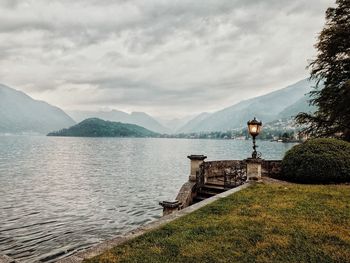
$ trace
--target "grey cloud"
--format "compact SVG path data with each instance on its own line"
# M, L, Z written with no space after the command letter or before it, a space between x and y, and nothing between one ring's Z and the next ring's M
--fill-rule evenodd
M19 0L3 0L0 2L0 6L6 7L4 8L14 9L18 6L19 2Z
M65 108L78 108L82 105L115 105L123 103L130 106L164 108L172 101L169 111L187 110L208 111L205 107L218 108L237 102L241 98L251 97L283 86L306 76L306 60L312 57L316 33L320 31L323 24L325 8L333 4L333 0L320 0L282 1L278 0L254 1L232 0L175 1L155 0L150 1L132 0L127 1L97 0L54 0L49 3L45 0L11 1L2 0L0 4L0 82L6 82ZM69 98L68 93L74 94L77 99ZM85 91L91 92L89 97L84 96Z

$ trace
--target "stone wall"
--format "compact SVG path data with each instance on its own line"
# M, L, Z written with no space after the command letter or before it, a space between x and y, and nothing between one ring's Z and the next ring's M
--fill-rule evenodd
M194 182L188 181L190 182L186 182L181 188L176 198L176 200L180 202L181 206L180 204L179 210L190 205L191 205L193 199L195 195L195 189L196 183Z
M205 162L204 160L207 156L198 155L188 156L191 160L191 171L189 179L181 188L175 200L176 201L168 202L164 201L159 204L163 206L163 211L164 215L172 213L174 211L181 210L189 206L193 203L193 199L196 197L198 190L205 184L215 185L229 189L245 183L247 179L247 164L250 160L233 160L211 161ZM258 161L261 163L261 175L265 177L277 177L281 172L281 160L262 160Z
M225 160L223 161L215 161L203 162L200 167L200 172L204 177L204 183L223 184L223 177L227 174L233 174L237 173L239 174L246 173L246 160ZM262 160L262 176L269 177L273 177L278 176L281 172L281 160Z
M224 177L227 175L243 176L246 172L246 165L245 160L225 160L221 161L213 161L205 162L201 165L200 170L200 175L203 176L204 180L205 181L201 183L207 183L220 185L224 185Z

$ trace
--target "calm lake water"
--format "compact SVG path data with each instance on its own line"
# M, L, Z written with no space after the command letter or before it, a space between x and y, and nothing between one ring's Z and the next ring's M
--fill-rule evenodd
M162 210L158 202L164 200L173 200L182 184L189 178L189 161L186 156L192 154L204 154L208 156L208 160L243 159L251 154L251 141L219 140L156 139L88 138L70 138L30 136L0 136L0 254L6 254L23 262L50 262L69 255L80 249L88 247L161 217ZM293 146L292 144L258 141L259 148L265 159L279 159L283 157L284 152Z

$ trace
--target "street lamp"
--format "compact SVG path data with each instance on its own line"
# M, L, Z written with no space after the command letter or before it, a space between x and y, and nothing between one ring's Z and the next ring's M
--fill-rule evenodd
M261 130L262 122L257 121L255 117L254 118L254 119L250 121L247 122L248 128L248 130L250 134L253 138L253 149L252 158L255 159L258 157L258 152L257 154L256 148L259 146L256 146L255 141L256 136L258 136Z

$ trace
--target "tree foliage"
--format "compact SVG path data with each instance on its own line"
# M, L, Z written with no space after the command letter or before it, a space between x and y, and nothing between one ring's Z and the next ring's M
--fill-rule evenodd
M310 63L309 67L311 70L311 79L315 79L317 84L315 88L311 93L311 97L310 104L316 106L317 110L313 114L303 113L299 113L296 118L298 123L306 125L304 132L312 136L319 137L332 137L338 134L342 136L345 140L350 141L350 43L350 0L336 0L336 8L328 8L326 12L326 22L324 27L318 38L318 43L314 46L317 50L317 57Z

